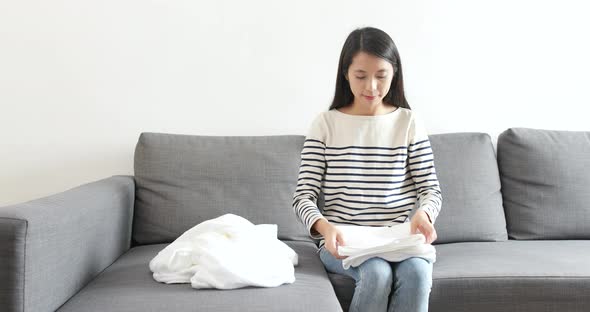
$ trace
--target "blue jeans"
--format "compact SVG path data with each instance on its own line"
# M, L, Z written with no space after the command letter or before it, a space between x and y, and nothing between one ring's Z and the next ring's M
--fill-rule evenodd
M380 312L384 311L393 312L427 312L432 281L432 263L422 258L413 257L400 262L392 262L376 257L367 260L357 267L350 267L346 271L342 266L342 260L335 258L323 245L319 252L320 258L328 272L349 276L355 280L356 285L353 297L348 312L355 312L360 311L365 312Z

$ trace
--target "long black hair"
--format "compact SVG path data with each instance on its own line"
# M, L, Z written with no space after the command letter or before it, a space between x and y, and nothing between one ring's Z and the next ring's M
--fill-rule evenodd
M389 91L383 99L383 102L395 106L411 109L405 97L403 82L402 66L399 54L396 46L391 37L385 32L379 29L370 27L359 28L351 32L344 43L340 56L336 81L335 95L329 110L352 105L354 98L349 82L345 77L352 62L353 57L360 52L364 52L384 59L388 61L392 64L394 70L394 74Z

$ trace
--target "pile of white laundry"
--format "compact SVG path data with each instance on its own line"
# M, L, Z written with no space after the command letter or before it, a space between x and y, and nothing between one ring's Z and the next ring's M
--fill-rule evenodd
M401 224L387 227L356 226L342 225L335 225L342 233L345 244L344 246L338 246L338 254L342 256L349 256L342 261L343 268L347 269L351 266L356 267L365 261L373 257L379 257L392 262L399 262L411 257L418 257L423 258L433 263L436 261L436 252L434 247L430 244L425 244L425 237L422 233L411 234L409 221Z
M192 288L206 288L233 289L248 286L273 287L295 282L294 268L298 263L298 256L294 250L284 243L277 239L277 224L263 224L255 225L246 219L233 214L226 214L217 218L205 221L191 228L157 254L149 263L149 267L156 281L169 284L174 283L191 283Z

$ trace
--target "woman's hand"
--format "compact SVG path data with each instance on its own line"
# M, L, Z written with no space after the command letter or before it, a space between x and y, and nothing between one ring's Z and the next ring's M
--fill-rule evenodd
M411 234L415 234L418 232L422 233L426 239L426 244L429 244L435 241L437 237L436 231L428 216L424 210L418 210L414 215L411 220Z
M325 242L324 246L335 258L339 259L343 259L348 256L340 256L338 253L338 246L344 246L345 244L343 235L340 230L326 220L324 219L319 219L313 226L324 238Z

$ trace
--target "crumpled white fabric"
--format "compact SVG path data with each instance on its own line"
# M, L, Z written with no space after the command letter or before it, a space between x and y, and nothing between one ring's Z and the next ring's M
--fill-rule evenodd
M174 283L191 283L192 288L206 288L233 289L248 286L273 287L295 282L294 266L298 265L298 255L294 250L277 238L277 224L263 224L255 225L243 217L232 214L226 214L219 217L202 222L188 230L161 251L150 261L149 266L156 281L169 284Z
M379 257L392 262L397 262L402 261L411 257L418 257L423 258L433 263L436 261L436 252L434 247L430 244L425 244L425 237L422 233L411 234L410 223L406 222L399 225L380 227L345 225L335 225L342 233L345 242L345 246L338 246L338 254L342 256L348 256L342 262L343 268L356 267L372 257Z

